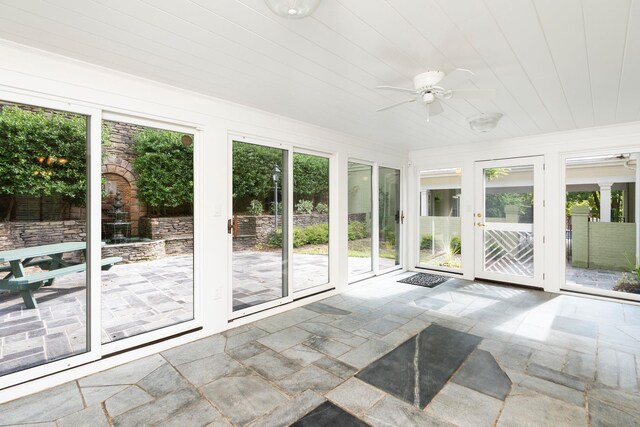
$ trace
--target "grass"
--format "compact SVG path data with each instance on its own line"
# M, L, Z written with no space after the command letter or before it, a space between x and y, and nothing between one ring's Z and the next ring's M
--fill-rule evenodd
M349 241L348 250L348 257L368 258L372 256L371 247L371 238L363 239ZM328 255L328 244L322 244L320 245L305 245L294 249L294 254L323 255ZM396 253L393 246L388 246L383 243L380 247L380 258L395 259L396 257Z

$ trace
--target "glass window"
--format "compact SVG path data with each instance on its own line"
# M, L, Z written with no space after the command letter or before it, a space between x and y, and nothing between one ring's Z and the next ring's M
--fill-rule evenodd
M372 242L372 178L373 166L352 162L348 162L348 268L349 278L373 271Z

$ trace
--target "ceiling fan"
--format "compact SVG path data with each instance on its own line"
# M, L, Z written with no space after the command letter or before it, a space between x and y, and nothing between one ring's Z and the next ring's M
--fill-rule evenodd
M391 86L377 86L376 89L397 91L416 95L412 98L375 110L378 112L384 111L407 103L418 102L424 104L427 110L427 123L431 116L441 114L444 110L440 100L446 100L450 99L454 96L468 97L485 96L492 96L496 92L492 90L487 90L447 89L437 84L446 81L446 78L455 73L467 73L475 75L471 70L461 68L457 68L449 74L438 70L432 70L416 75L413 79L414 89Z

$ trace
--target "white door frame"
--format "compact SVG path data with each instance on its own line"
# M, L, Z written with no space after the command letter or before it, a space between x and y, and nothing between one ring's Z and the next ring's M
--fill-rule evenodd
M475 161L475 193L474 224L475 234L474 242L475 262L474 277L481 279L485 279L543 288L544 274L544 257L543 253L544 233L544 156L531 156L506 159ZM500 223L485 223L485 186L484 169L493 167L503 168L532 165L534 169L533 185L534 191L533 213L534 223L532 228L534 242L533 273L532 277L496 273L484 270L484 233L487 228L506 229L514 231L526 228L524 224L514 224L500 225Z

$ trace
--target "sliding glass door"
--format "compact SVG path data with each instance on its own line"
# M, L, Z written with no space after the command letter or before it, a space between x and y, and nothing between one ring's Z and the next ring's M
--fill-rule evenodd
M401 225L403 221L403 213L401 209L401 173L399 169L379 166L362 162L350 161L348 165L348 266L349 282L353 282L385 272L400 268L400 251Z
M289 146L239 141L240 137L231 142L233 151L232 166L232 215L228 223L228 230L232 240L232 251L231 318L236 318L293 301L293 299L328 289L330 285L330 215L331 209L330 178L330 156Z

